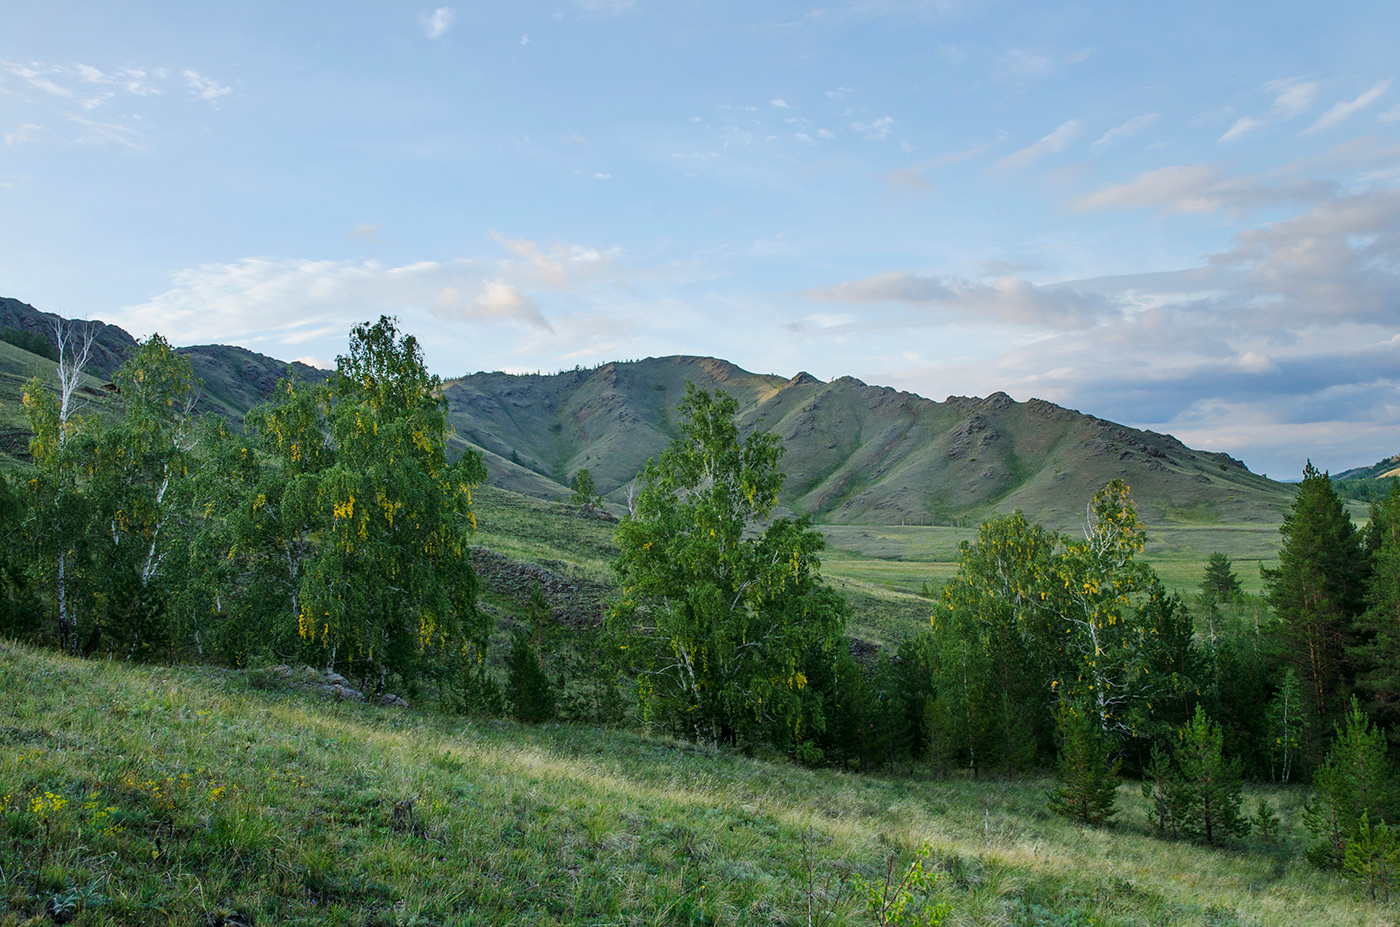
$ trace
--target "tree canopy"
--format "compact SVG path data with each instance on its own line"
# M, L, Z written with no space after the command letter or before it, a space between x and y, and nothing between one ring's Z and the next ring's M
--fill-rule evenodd
M807 661L813 653L830 655L845 628L845 601L822 581L817 555L824 542L806 519L763 522L776 503L782 477L777 467L782 450L775 436L757 431L741 441L736 420L737 400L722 392L709 393L690 384L680 405L681 433L661 457L648 463L642 474L633 512L617 528L619 555L615 563L620 589L611 617L636 657L644 716L709 744L744 739L802 739L802 703L809 676Z

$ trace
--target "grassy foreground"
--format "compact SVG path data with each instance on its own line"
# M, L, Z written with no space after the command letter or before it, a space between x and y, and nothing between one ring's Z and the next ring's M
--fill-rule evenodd
M1298 793L1269 791L1284 819L1284 846L1211 850L1148 838L1134 789L1120 789L1123 824L1110 832L1078 828L1043 811L1045 782L983 783L853 775L748 759L630 733L446 718L251 688L243 676L195 668L146 668L73 660L11 644L0 648L0 924L635 924L872 924L853 877L878 877L892 852L901 868L921 842L930 843L940 898L953 906L947 924L1048 925L1356 925L1391 923L1396 909L1363 901L1356 889L1295 859Z

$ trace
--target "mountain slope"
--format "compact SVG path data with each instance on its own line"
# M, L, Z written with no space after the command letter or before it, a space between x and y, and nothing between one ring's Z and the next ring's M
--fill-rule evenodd
M1361 467L1349 469L1332 476L1334 480L1387 479L1394 477L1400 477L1400 453L1368 467Z
M200 411L217 413L237 424L251 406L267 398L278 380L290 371L302 380L311 381L328 377L329 373L298 362L287 363L237 346L201 345L176 349L190 360L194 373L202 382L201 395L196 407ZM96 334L85 372L99 381L106 381L136 347L136 339L119 327L98 321L80 323L94 327ZM63 319L15 299L0 298L0 329L13 328L44 338L50 345L55 344L55 326ZM52 364L41 360L42 376L52 369ZM2 389L0 396L8 397L12 390Z
M846 377L824 383L804 373L788 378L753 374L712 358L664 357L542 376L479 373L448 382L449 416L460 437L494 457L493 480L512 489L543 478L561 489L580 468L587 467L610 500L625 501L628 483L649 458L661 452L678 431L674 410L688 380L708 389L721 388L738 397L744 427L769 429L784 439L785 506L836 523L950 523L1021 508L1031 517L1061 528L1080 524L1084 505L1109 479L1124 477L1152 520L1186 522L1276 521L1293 496L1290 488L1252 473L1228 455L1192 450L1171 436L1128 428L1036 399L1020 404L1001 392L986 398L951 397L943 403Z
M803 372L789 378L751 373L718 358L671 356L543 375L473 373L444 383L455 450L481 449L493 484L542 498L560 497L576 472L587 467L610 502L625 503L629 485L648 459L660 454L679 431L676 409L689 380L704 388L727 390L739 400L743 427L775 432L785 443L783 506L829 523L972 524L993 513L1022 509L1032 518L1058 528L1078 527L1092 494L1114 477L1126 478L1147 518L1159 523L1277 523L1292 499L1292 488L1256 475L1228 455L1192 450L1171 436L1131 429L1040 400L1016 402L1002 392L985 398L949 397L944 403L845 377L825 383ZM301 364L291 365L239 347L207 345L182 348L204 385L199 407L239 423L247 409L265 398L287 370L307 381L330 375ZM100 325L91 373L105 380L136 345L132 337L116 326ZM0 300L0 327L16 327L51 339L56 317L15 300ZM27 444L13 422L0 421L8 448ZM42 367L50 362L19 351Z

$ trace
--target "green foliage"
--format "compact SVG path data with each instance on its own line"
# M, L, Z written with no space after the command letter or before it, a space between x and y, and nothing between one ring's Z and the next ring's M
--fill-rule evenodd
M1047 805L1051 811L1086 825L1105 825L1115 816L1116 789L1121 781L1119 777L1120 762L1110 758L1107 742L1089 706L1065 701L1058 707L1056 717L1060 740L1060 748L1057 764L1056 786L1051 791Z
M337 359L337 374L329 384L315 386L284 379L272 401L249 414L247 424L258 446L275 463L254 477L241 527L256 582L281 587L303 644L318 649L328 667L338 663L381 688L388 673L396 673L412 687L428 664L466 661L472 645L479 649L490 626L475 609L477 583L466 555L472 527L471 490L486 477L479 454L467 453L453 464L446 457L447 424L439 379L427 372L417 340L399 333L393 320L383 317L352 329L349 353Z
M597 491L593 476L588 469L584 468L576 473L570 485L571 492L570 503L591 510L600 508L601 499Z
M37 332L32 333L18 328L8 327L0 331L0 341L6 342L31 353L55 362L58 360L58 352L55 346Z
M1352 838L1347 845L1342 870L1368 889L1372 901L1380 900L1388 903L1390 899L1390 890L1400 865L1400 841L1384 821L1371 825L1368 813L1363 812Z
M12 486L9 478L0 471L0 638L19 639L35 636L39 602L27 567L25 528L29 514L25 499Z
M1240 811L1242 798L1239 760L1226 760L1223 751L1223 736L1219 725L1209 719L1202 707L1198 706L1193 719L1180 731L1175 760L1178 771L1186 787L1186 807L1182 817L1184 834L1212 846L1229 837L1247 834L1251 823Z
M1251 823L1241 812L1242 786L1238 760L1226 760L1223 751L1223 736L1219 725L1209 719L1199 704L1191 721L1178 730L1173 755L1155 749L1141 788L1149 804L1149 822L1159 837L1186 836L1211 846L1231 837L1247 834Z
M541 665L540 657L526 632L518 630L513 634L511 648L507 663L507 679L504 696L511 706L513 715L519 720L526 723L541 723L554 719L556 702L553 686Z
M1225 553L1214 552L1209 557L1201 587L1201 598L1207 607L1238 604L1242 600L1243 592L1240 582L1233 570L1229 557Z
M1355 673L1348 649L1355 639L1355 623L1364 605L1366 563L1360 545L1360 539L1327 474L1318 471L1308 462L1293 506L1280 528L1283 540L1278 569L1266 572L1270 603L1282 625L1280 631L1286 655L1303 685L1303 696L1317 720L1324 725L1343 709Z
M1359 824L1363 817L1372 822L1392 821L1395 812L1396 786L1394 770L1389 760L1383 735L1372 726L1354 699L1330 750L1314 775L1312 796L1305 807L1304 824L1314 840L1305 852L1309 860L1322 867L1339 868L1345 863L1348 845L1356 838Z
M938 874L927 869L931 850L926 842L921 847L911 862L902 870L898 868L896 854L891 852L887 855L883 875L876 881L857 875L852 880L854 891L865 900L867 909L875 924L887 927L939 927L952 909L951 903L936 901Z
M1310 738L1307 729L1311 716L1303 711L1302 690L1293 667L1289 666L1285 669L1276 693L1269 703L1266 714L1266 736L1271 778L1282 783L1289 782L1302 747Z
M636 661L644 717L705 743L745 740L799 741L808 669L804 661L816 649L829 655L844 631L845 607L841 597L821 581L818 556L824 541L806 520L780 519L757 530L776 502L782 478L776 466L782 451L776 437L759 431L740 442L736 421L737 402L725 393L712 394L691 386L680 406L682 433L660 458L649 463L642 473L634 511L617 527L619 595L611 619Z
M61 353L56 393L36 379L25 389L24 402L33 436L29 445L35 461L29 484L33 505L29 540L39 552L33 566L53 592L60 646L68 651L90 653L100 648L127 658L165 652L171 642L166 614L184 544L191 470L195 465L192 408L198 385L188 362L157 334L141 344L113 375L122 395L121 414L106 426L99 417L80 415L77 392L85 351L72 352L74 332L60 332Z
M1280 836L1281 822L1279 817L1267 799L1259 797L1256 802L1255 811L1251 818L1251 829L1265 845L1272 846L1277 844Z
M1366 710L1377 723L1389 727L1393 736L1400 732L1400 481L1392 480L1389 493L1372 502L1369 522L1365 534L1365 546L1370 562L1370 581L1362 624L1370 636L1369 644L1359 654L1361 669L1357 681L1358 688L1366 694Z
M1188 784L1172 762L1170 754L1163 749L1153 746L1149 763L1145 766L1141 787L1142 796L1147 803L1148 823L1155 835L1165 839L1175 839L1181 835L1190 803L1190 793Z

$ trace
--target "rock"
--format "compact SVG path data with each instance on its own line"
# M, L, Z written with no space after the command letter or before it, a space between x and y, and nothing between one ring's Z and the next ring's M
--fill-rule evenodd
M378 704L388 707L394 707L406 709L410 707L409 703L404 699L394 694L384 693L378 700Z

